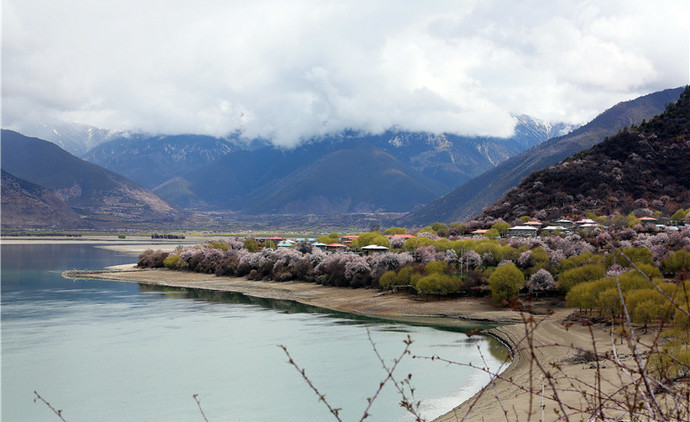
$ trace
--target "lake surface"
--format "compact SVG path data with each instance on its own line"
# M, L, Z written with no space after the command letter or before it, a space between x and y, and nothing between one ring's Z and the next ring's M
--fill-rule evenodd
M176 289L156 289L129 283L62 279L61 272L68 269L94 269L136 261L134 256L85 245L2 245L2 422L59 421L43 403L34 403L34 389L59 410L68 421L204 421L192 396L198 394L208 421L315 421L334 420L278 346L283 344L333 407L342 408L341 419L359 421L368 401L385 375L368 339L368 331L388 365L402 352L407 334L413 338L412 354L426 356L438 355L451 360L483 365L480 351L490 368L499 368L503 346L487 338L431 328L364 319L310 308L289 302L252 299L240 295L203 293ZM396 374L400 379L412 372L412 382L426 418L436 417L468 398L489 381L481 371L406 356ZM413 420L398 405L400 398L392 386L388 384L372 407L370 421Z

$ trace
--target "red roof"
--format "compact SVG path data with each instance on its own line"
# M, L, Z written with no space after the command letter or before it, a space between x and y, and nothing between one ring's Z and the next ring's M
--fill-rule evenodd
M268 238L268 240L283 240L283 238L279 236L275 236Z
M341 237L344 239L355 239L359 237L359 235L345 235Z
M334 243L326 245L328 247L342 247L346 248L348 246L341 244L337 243Z

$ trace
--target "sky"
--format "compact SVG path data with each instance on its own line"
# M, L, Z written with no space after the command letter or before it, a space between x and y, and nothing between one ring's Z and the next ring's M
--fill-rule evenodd
M349 130L376 133L389 129L486 136L511 136L515 123L514 114L526 114L543 120L582 124L618 102L663 89L687 85L690 79L690 36L687 22L690 11L688 0L618 0L596 1L552 0L457 0L453 1L369 0L361 1L335 0L194 0L2 0L2 126L30 135L40 126L73 121L105 129L141 131L154 134L196 133L222 137L238 131L248 138L262 137L287 147L303 140Z

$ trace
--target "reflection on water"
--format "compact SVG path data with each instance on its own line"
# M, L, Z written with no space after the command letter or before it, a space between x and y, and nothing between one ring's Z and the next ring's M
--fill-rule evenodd
M321 314L333 316L339 319L337 323L341 324L345 323L360 324L367 323L404 322L403 328L390 328L391 332L397 329L401 332L408 332L405 326L417 326L432 327L438 330L459 333L475 332L482 329L493 328L495 324L458 320L456 324L452 325L436 323L430 318L387 318L353 314L331 310L287 300L262 298L244 295L240 293L203 289L192 289L188 288L140 284L139 291L143 293L158 293L169 298L202 300L209 302L246 305L255 305L265 308L289 314L298 313ZM483 335L475 335L466 338L465 342L472 343L476 341L486 341Z
M407 333L413 337L412 353L422 356L442 355L455 362L480 361L477 345L495 368L500 364L494 359L501 347L484 337L467 337L461 333L332 312L291 302L254 298L232 293L155 287L104 281L63 279L59 274L66 269L94 269L131 262L134 257L85 245L2 245L2 421L44 421L56 418L43 405L32 403L34 389L65 412L64 416L71 421L103 420L114 421L165 420L170 422L197 420L201 417L191 395L199 393L209 420L297 421L330 419L329 413L286 360L278 346L284 343L319 388L338 407L343 407L342 419L356 419L385 375L369 344L367 328L382 356L392 358L402 351ZM410 358L399 367L402 374L414 373L415 385L428 417L441 413L474 394L488 379L483 373ZM405 419L405 412L399 408L396 391L387 387L372 410L373 417L366 420L383 421Z

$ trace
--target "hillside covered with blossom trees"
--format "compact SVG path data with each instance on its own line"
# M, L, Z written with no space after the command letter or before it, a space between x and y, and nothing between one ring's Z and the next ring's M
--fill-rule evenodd
M609 215L617 212L627 214L635 210L636 217L670 215L677 209L690 207L690 88L686 88L677 103L669 104L665 112L647 122L626 129L591 148L575 155L557 165L532 173L496 203L483 212L482 217L502 218L508 221L521 216L540 214L539 218L553 218L561 215L595 213L599 215Z

